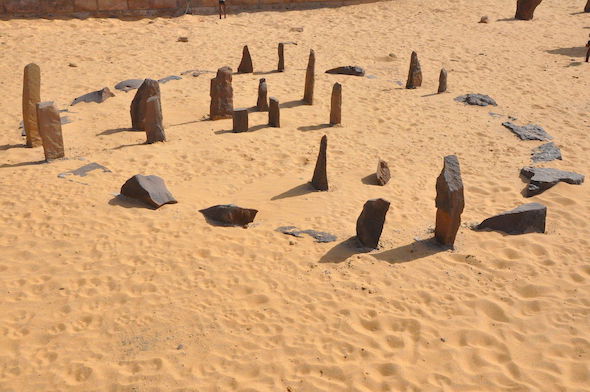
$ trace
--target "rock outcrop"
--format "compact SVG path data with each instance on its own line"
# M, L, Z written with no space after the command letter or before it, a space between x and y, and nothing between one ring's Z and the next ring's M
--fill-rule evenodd
M461 217L464 207L464 189L461 176L459 161L456 155L449 155L444 158L444 166L436 182L436 189L437 193L435 203L437 210L436 216L435 237L438 242L447 246L453 247L457 233L461 223Z

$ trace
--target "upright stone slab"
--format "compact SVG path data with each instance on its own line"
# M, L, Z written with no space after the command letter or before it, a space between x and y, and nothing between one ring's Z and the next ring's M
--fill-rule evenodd
M381 198L369 200L364 204L363 209L357 220L356 229L357 238L362 247L368 248L377 249L379 241L385 221L386 215L390 206L390 202Z
M233 132L237 133L244 132L248 131L249 126L248 125L248 109L235 109L233 113Z
M65 157L60 115L59 112L52 102L41 102L36 105L37 116L40 136L41 137L44 150L45 158L48 161Z
M147 99L145 109L145 117L144 122L147 139L146 143L151 144L157 142L166 142L166 137L163 125L163 120L160 101L158 96L153 96Z
M243 52L241 61L238 67L238 73L253 73L253 66L252 61L249 50L247 45L246 44L243 48Z
M210 92L211 101L210 106L210 120L216 120L228 118L232 118L233 114L233 99L232 76L232 69L226 66L218 69L216 77L211 79Z
M441 244L453 247L455 240L461 221L461 214L464 208L464 189L461 177L459 161L456 155L449 155L444 158L444 167L436 182L436 189L437 193L435 202L437 210L436 217L435 238Z
M330 125L341 124L341 119L342 97L342 85L336 82L333 86L331 97Z
M408 77L406 87L406 89L414 89L421 86L422 82L422 78L421 67L418 58L417 54L414 50L411 55L411 60Z
M479 231L485 229L504 232L508 234L515 235L535 232L540 233L544 233L546 224L547 207L538 203L530 203L519 206L515 209L500 214L486 219L476 227Z
M270 97L269 114L269 126L274 127L280 127L280 107L278 99L274 98L275 97Z
M39 131L37 116L37 104L41 102L40 93L40 68L37 64L31 63L24 67L22 106L22 111L24 127L26 134L26 143L27 147L37 147L42 145L42 140Z
M278 46L278 62L277 71L280 72L284 72L285 68L284 57L284 43L279 43Z
M261 78L259 82L258 93L257 106L257 110L260 111L267 111L269 107L268 104L266 79L265 78Z
M145 79L137 91L135 96L131 104L130 111L132 123L132 128L139 131L145 131L146 102L151 97L158 96L158 102L161 102L160 90L159 83L155 80L149 79Z
M533 20L534 12L537 7L543 0L517 0L517 8L515 16L516 19L525 20Z
M322 191L328 191L327 166L327 137L328 136L324 135L321 140L319 152L313 176L311 182L312 186L317 190Z
M315 76L315 54L313 50L310 50L309 58L306 73L305 84L305 88L303 100L306 104L312 105L313 103L314 88Z
M382 186L386 185L389 181L391 177L389 168L388 163L380 159L378 163L378 166L376 171L376 175L377 183Z
M441 69L439 77L439 84L438 91L437 91L439 94L447 91L447 72L444 68L442 69Z

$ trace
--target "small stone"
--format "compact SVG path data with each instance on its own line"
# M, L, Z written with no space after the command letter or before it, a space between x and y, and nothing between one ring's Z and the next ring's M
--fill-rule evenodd
M436 189L437 193L435 203L437 210L436 216L435 237L438 242L444 245L453 247L457 233L461 223L461 217L464 207L464 189L461 176L459 161L456 155L449 155L444 158L444 166L436 182Z
M422 82L422 78L421 67L418 58L417 53L413 51L411 55L411 60L408 77L406 85L406 89L414 89L421 86Z
M25 134L26 134L26 143L27 147L37 147L42 145L42 140L39 131L39 127L37 117L37 104L41 102L40 94L41 74L40 68L37 64L31 63L24 67L24 69L22 103L22 110Z
M552 139L552 136L547 133L542 127L534 124L530 124L523 126L518 126L511 122L503 122L502 125L510 130L522 140L539 140L543 141Z
M386 185L389 181L391 177L390 172L390 170L387 162L382 160L378 160L378 166L376 171L376 175L377 183L382 186Z
M390 202L381 198L369 200L364 204L363 209L357 220L356 227L356 232L357 238L362 247L368 248L377 249L380 237L381 236L386 216L390 206Z
M325 71L325 73L330 74L338 74L354 76L362 76L366 75L364 69L358 66L341 66Z
M532 154L532 158L531 158L533 162L545 162L555 160L562 160L562 157L560 149L553 142L549 142L533 149Z
M184 43L188 42L188 37L180 36L182 37L178 37L177 42L184 42Z
M274 127L280 127L280 105L278 99L274 98L275 97L270 97L269 102L270 102L269 109L269 126Z
M253 66L252 61L249 50L247 45L246 44L243 48L243 52L241 61L238 67L238 73L253 73Z
M145 105L145 116L144 123L147 140L146 143L151 144L157 142L166 142L166 137L163 125L163 119L160 101L158 96L153 96L148 98Z
M48 161L65 157L61 121L59 112L55 107L52 102L42 102L37 104L37 116L40 136L41 136L45 157L47 161Z
M106 88L89 93L79 97L75 98L70 105L70 107L82 102L87 103L95 102L93 103L101 103L105 101L109 98L115 96L108 87L104 87Z
M303 101L311 106L313 103L314 88L315 78L315 54L313 50L310 50L309 58L307 67L306 71L305 86Z
M254 209L250 209L242 208L232 204L228 204L226 205L217 205L199 211L204 215L206 219L220 223L229 225L246 227L249 223L253 222L258 211Z
M279 43L278 46L278 62L277 71L280 72L284 72L285 68L284 55L284 43Z
M228 118L232 118L233 114L233 99L232 76L232 69L226 66L218 69L216 77L211 79L210 92L211 101L210 108L210 116L211 120L215 120Z
M149 79L145 79L139 88L130 106L130 112L132 123L132 129L139 131L145 131L146 102L151 97L157 96L161 103L159 83L155 80Z
M514 235L534 232L541 233L545 233L547 207L538 203L528 203L520 206L514 209L486 219L477 226L478 231L486 229L496 231L500 231L505 233Z
M439 94L447 91L447 80L448 74L447 76L447 72L444 68L442 69L441 69L439 77L439 84L438 91L437 91Z
M322 191L328 191L327 164L327 137L328 136L324 135L321 140L320 147L313 176L311 182L312 186L317 190Z
M178 203L168 190L162 178L154 175L145 176L140 174L137 174L126 181L119 192L124 196L138 200L156 209L166 204L173 204Z
M515 18L521 20L532 20L534 15L535 8L543 1L541 0L517 0L517 8Z
M72 68L78 67L77 64L73 63L69 63L68 66L70 67L74 67Z
M260 111L267 111L269 108L267 94L267 88L266 79L262 77L259 81L258 93L257 106L257 110Z
M292 32L303 32L304 30L304 28L302 27L294 27L289 30Z
M482 16L479 22L480 23L485 23L485 24L489 23L489 17L487 16Z
M455 101L460 102L471 105L484 106L492 105L493 106L497 106L496 101L487 95L481 94L466 94L455 98Z
M247 132L249 128L248 121L248 109L235 109L233 113L233 132L238 133L243 132Z
M331 96L330 125L333 125L341 124L342 98L342 87L340 83L334 83Z
M521 169L520 175L530 180L526 190L526 197L529 197L537 195L554 186L559 182L564 182L570 184L578 185L583 183L585 178L583 175L574 172L570 172L552 168L544 168L526 167Z
M176 349L179 350L180 350L184 349L184 345L183 344L179 344Z

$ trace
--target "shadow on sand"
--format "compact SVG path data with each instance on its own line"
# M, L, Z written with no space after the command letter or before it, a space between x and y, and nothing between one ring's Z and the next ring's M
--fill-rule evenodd
M271 198L271 200L278 200L293 197L301 196L309 193L316 192L316 189L309 183L304 183Z

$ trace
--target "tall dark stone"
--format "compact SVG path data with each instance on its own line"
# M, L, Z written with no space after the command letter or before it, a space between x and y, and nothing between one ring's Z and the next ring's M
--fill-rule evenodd
M476 227L479 231L485 229L499 231L509 234L522 234L534 232L540 233L544 233L546 224L547 207L538 203L529 203L520 206L515 209L500 214L486 219Z
M408 77L406 87L406 89L413 89L421 86L422 82L422 78L421 67L418 58L417 53L413 51L411 55L411 60Z
M31 63L24 67L22 103L22 111L24 128L26 135L26 143L27 147L37 147L42 145L42 140L39 131L39 127L37 117L37 104L41 102L40 93L40 79L41 77L40 68L37 64Z
M52 102L41 102L36 105L37 117L40 136L41 137L44 150L45 158L48 161L65 157L60 115L59 112Z
M166 142L166 137L163 125L163 119L160 101L158 96L152 96L146 100L145 115L145 119L144 123L147 140L146 143L151 144L157 142Z
M284 45L283 43L279 43L278 46L278 62L277 71L280 72L284 72L285 68L284 57Z
M516 19L525 20L533 20L534 12L537 7L543 0L517 0L517 8L515 16Z
M156 80L146 79L144 81L137 91L135 96L131 104L130 111L132 123L132 128L139 131L145 131L145 125L146 103L149 97L157 96L160 103L161 100L159 84Z
M438 92L439 94L447 91L447 72L444 68L442 69L441 69L439 77L439 83Z
M174 204L178 202L176 200L168 190L162 178L154 175L143 176L139 174L128 179L122 187L120 193L124 196L138 200L156 209L165 204Z
M305 84L305 88L303 100L306 104L312 105L313 103L314 88L315 76L315 54L313 50L310 50L309 58L306 73Z
M324 135L321 140L319 152L313 176L311 182L312 186L317 190L322 191L328 191L327 166L327 137L328 136Z
M585 6L584 11L585 12L590 12L590 0L588 0Z
M385 221L386 215L390 206L390 202L380 198L376 199L368 200L364 205L361 213L357 220L356 229L357 238L362 247L368 248L377 249L379 241Z
M274 127L280 127L280 107L279 102L276 98L272 97L270 97L269 114L269 126Z
M249 126L248 123L248 109L235 109L233 113L233 132L237 133L244 132L248 131Z
M464 208L464 189L461 177L459 161L456 155L449 155L444 158L444 166L436 182L436 189L437 193L435 202L437 210L436 217L435 237L438 242L444 245L453 247L456 236L461 223L461 214Z
M243 48L243 52L241 61L238 68L238 73L253 73L253 66L252 61L249 50L247 45L246 44Z
M342 124L341 123L342 96L342 85L336 82L333 86L331 97L330 125Z
M218 69L216 77L211 79L210 92L211 101L210 106L210 119L215 120L228 118L232 118L233 114L233 99L232 76L232 69L226 66Z
M257 110L260 111L267 111L269 107L268 104L266 79L265 78L261 78L259 82L258 93L257 106Z

